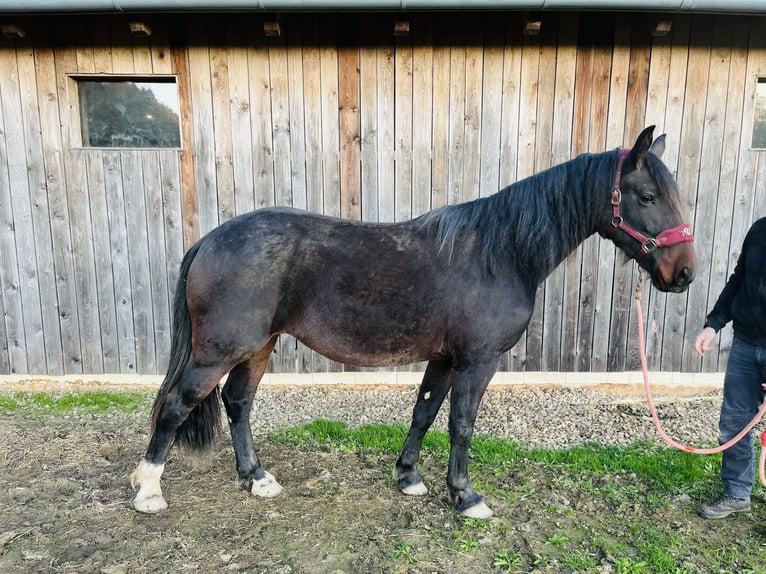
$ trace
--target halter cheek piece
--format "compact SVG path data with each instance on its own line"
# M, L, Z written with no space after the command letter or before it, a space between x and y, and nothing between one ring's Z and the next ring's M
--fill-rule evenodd
M683 224L663 231L654 238L647 237L626 223L620 214L621 194L620 184L622 167L624 160L630 153L631 149L622 149L619 155L611 201L613 208L613 217L607 232L608 238L613 238L618 228L640 243L640 247L632 258L638 262L646 255L661 247L666 247L680 243L691 242L695 239L689 224Z

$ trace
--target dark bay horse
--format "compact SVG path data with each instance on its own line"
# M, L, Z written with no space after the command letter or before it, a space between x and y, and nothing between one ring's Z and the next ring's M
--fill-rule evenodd
M221 393L230 428L240 485L258 497L275 497L283 489L262 466L254 446L249 417L254 396L278 336L286 332L332 360L364 366L391 366L424 360L428 363L413 412L411 427L396 465L396 482L404 494L424 495L427 491L417 467L422 440L450 391L449 433L451 442L447 481L450 499L461 515L485 520L493 513L469 484L467 453L480 400L503 354L517 342L531 319L538 284L585 239L596 232L608 238L650 274L654 285L661 291L683 292L696 273L696 255L675 182L660 159L664 146L664 136L652 143L653 125L641 133L632 149L585 154L512 185L490 197L437 209L412 221L390 224L347 221L285 208L264 209L236 217L203 236L184 256L175 296L172 347L169 368L154 403L152 435L144 458L131 476L134 509L152 514L167 508L159 483L173 440L199 449L210 445L220 427L219 382L229 373Z

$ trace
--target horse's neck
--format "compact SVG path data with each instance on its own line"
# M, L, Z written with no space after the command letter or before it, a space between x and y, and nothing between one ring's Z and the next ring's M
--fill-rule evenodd
M586 155L553 167L545 173L533 177L519 190L522 194L513 202L519 210L527 209L526 202L534 202L536 210L544 210L537 214L542 224L538 232L531 236L516 236L517 243L515 247L522 266L535 277L529 277L535 284L539 284L587 238L597 231L598 218L608 192L607 185L594 172L596 164L596 155ZM509 192L513 194L516 190L509 188Z

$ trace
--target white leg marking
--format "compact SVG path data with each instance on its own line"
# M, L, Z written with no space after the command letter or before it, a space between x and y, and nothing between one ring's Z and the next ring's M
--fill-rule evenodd
M482 502L473 506L472 506L461 513L461 516L478 520L486 520L492 517L494 513L484 502Z
M168 506L162 495L160 481L164 468L164 464L156 465L143 460L130 476L131 486L138 491L132 500L133 507L136 511L149 514L155 514L165 510Z
M283 488L269 472L264 471L265 475L262 479L252 481L251 494L263 498L272 498L277 496L282 492Z
M419 482L400 489L403 494L413 496L423 496L428 494L428 490L424 483L421 481Z

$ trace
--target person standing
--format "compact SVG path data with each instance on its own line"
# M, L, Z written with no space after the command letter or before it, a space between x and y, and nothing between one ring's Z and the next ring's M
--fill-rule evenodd
M766 289L766 216L757 220L747 232L735 269L727 281L695 342L695 348L700 356L713 349L712 343L718 331L731 321L733 326L734 338L727 364L723 388L723 398L719 422L719 441L722 445L737 435L754 417L761 407L766 393ZM750 511L750 494L755 481L756 459L752 431L723 453L720 476L724 489L719 496L698 506L698 513L705 519L720 519L737 512Z

